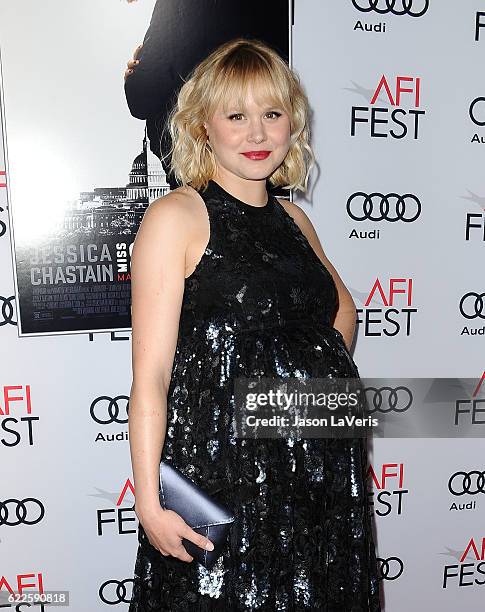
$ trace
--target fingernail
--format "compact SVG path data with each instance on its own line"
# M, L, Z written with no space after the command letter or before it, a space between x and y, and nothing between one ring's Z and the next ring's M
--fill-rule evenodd
M208 544L207 542L206 549L211 551L214 550L214 547L213 543L209 542Z

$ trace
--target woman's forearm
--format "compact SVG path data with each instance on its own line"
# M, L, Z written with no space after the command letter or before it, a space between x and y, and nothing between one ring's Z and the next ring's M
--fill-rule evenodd
M167 390L160 385L146 380L142 382L133 382L130 394L128 429L132 467L134 482L136 506L137 513L159 509L159 465L166 433L167 413Z

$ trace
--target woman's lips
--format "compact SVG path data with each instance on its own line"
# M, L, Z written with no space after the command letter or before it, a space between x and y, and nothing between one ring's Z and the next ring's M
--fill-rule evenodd
M242 155L243 155L249 159L254 160L259 160L266 159L272 151L249 151L247 152L243 152Z

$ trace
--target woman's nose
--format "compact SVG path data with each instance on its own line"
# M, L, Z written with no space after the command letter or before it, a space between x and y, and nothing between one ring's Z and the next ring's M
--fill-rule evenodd
M265 129L262 121L258 120L254 120L249 123L248 134L248 140L254 142L258 143L263 141L266 137Z

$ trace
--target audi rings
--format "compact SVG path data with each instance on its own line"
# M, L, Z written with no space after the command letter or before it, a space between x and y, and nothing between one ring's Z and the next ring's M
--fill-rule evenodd
M485 312L484 308L485 304L484 297L485 299L485 293L467 292L461 299L459 305L460 312L462 316L468 319L480 318L485 320Z
M92 419L99 424L103 424L104 425L112 423L124 424L128 423L129 397L125 395L120 395L113 398L106 396L101 396L97 398L91 403L90 412ZM126 412L126 418L119 418L121 412ZM100 412L102 416L98 416ZM95 414L95 410L98 415Z
M384 559L378 557L377 560L379 564L379 572L381 580L395 580L402 575L404 569L404 565L401 559L397 557L391 557Z
M399 386L395 388L385 386L378 389L373 387L366 387L365 391L366 399L370 397L368 392L372 392L370 398L373 407L369 407L368 413L371 414L375 412L387 413L390 412L404 412L412 405L413 397L411 390L408 388L403 386ZM384 397L386 397L387 407L384 403ZM383 393L387 390L387 394Z
M17 321L13 320L14 312L13 304L15 301L15 296L5 297L0 295L0 316L1 314L0 322L0 326L8 324L17 325Z
M121 603L125 603L129 604L131 601L131 595L127 597L128 592L125 585L128 583L134 584L134 579L125 579L121 581L113 580L106 581L102 584L99 590L99 596L102 602L109 605L115 605ZM108 585L115 585L116 589L108 589ZM110 592L111 598L107 598L108 593L105 591L114 591L114 593Z
M467 494L471 495L475 495L479 493L485 493L485 471L480 471L475 470L468 472L458 471L451 476L448 483L448 490L454 495L459 496Z
M15 526L22 524L27 525L34 525L40 522L43 518L45 514L45 509L42 503L37 499L31 497L20 500L12 498L4 500L0 500L0 525ZM13 520L14 516L15 515L16 520ZM16 507L12 508L13 504Z
M353 7L362 12L369 12L373 11L379 14L385 14L390 13L396 15L402 15L406 14L412 17L419 17L425 14L429 7L429 0L352 0Z
M356 192L350 196L347 202L347 213L354 221L362 221L366 220L377 221L386 220L390 222L395 222L400 220L409 223L414 221L419 217L422 207L420 201L415 195L408 193L401 196L397 193L381 194L376 192L369 194L362 192ZM391 207L391 200L393 212L390 215ZM373 217L375 207L377 209ZM373 200L378 200L375 204Z

